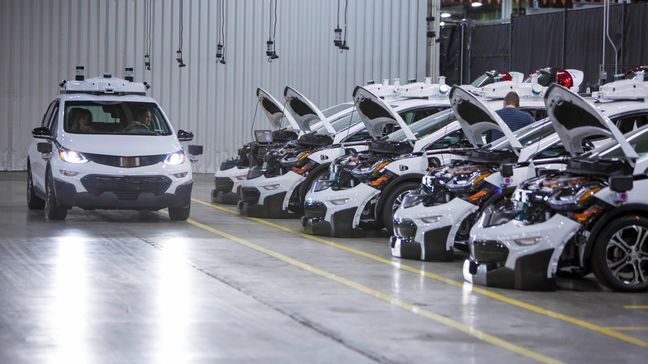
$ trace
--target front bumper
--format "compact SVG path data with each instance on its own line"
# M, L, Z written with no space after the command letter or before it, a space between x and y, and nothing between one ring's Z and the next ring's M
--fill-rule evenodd
M361 184L352 188L341 190L334 190L330 188L316 192L309 192L306 196L304 207L304 215L302 218L302 224L304 232L316 235L325 235L339 237L356 237L361 235L360 222L360 217L367 203L380 193L380 191L365 184Z
M445 204L428 207L421 204L408 208L399 207L394 216L394 234L390 240L390 245L393 256L402 258L429 261L451 261L454 256L454 245L456 233L465 219L471 214L477 211L478 207L457 197Z
M305 177L291 171L283 175L269 178L262 176L249 180L243 181L240 186L238 197L238 208L241 215L253 217L282 218L294 216L289 209L291 196L305 179Z
M215 203L230 204L236 204L238 200L238 188L242 181L246 180L249 168L243 168L233 167L226 170L220 170L215 173L214 180L215 187L211 193L211 201Z
M83 177L81 181L86 191L78 192L74 184L54 177L55 194L58 204L69 207L77 206L86 209L121 209L144 210L157 210L169 207L184 207L191 203L192 180L176 186L173 193L169 192L169 187L172 182L170 178L162 175L156 176L120 176L91 174Z
M525 225L518 221L513 220L501 225L485 228L478 224L471 229L470 248L471 254L469 259L465 261L463 271L464 279L471 283L496 287L529 290L555 290L555 279L559 260L565 245L580 228L580 224L561 215L556 214L550 219L542 223L530 225ZM537 242L532 245L521 245L515 241L523 238L536 238Z

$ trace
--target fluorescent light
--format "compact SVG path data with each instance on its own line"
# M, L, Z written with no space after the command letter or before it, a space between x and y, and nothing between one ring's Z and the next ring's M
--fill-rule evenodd
M439 24L439 26L443 27L444 25L445 27L445 22L441 21Z
M472 2L471 6L475 8L480 7L484 4L481 2Z
M440 15L441 18L450 18L451 16L452 15L448 12L442 12Z

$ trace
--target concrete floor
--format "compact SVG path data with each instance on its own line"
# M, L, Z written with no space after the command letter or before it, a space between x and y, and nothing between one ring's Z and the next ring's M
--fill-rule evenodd
M524 292L473 287L461 281L461 263L426 263L391 259L386 237L376 236L363 239L321 239L299 235L299 220L263 220L242 218L228 211L232 206L211 207L208 203L211 176L197 176L190 222L171 223L165 213L152 213L72 210L65 222L46 222L41 212L29 212L25 206L25 173L0 173L0 363L261 363L466 362L645 362L648 354L648 294L620 294L601 289L594 279L560 281L561 289L555 292Z

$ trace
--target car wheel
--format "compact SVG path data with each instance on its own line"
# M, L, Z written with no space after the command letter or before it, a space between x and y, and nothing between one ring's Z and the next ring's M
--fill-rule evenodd
M168 210L169 218L173 221L184 221L188 219L190 215L190 211L191 207L190 202L187 206L177 207L169 207Z
M593 250L592 261L592 268L596 277L605 285L615 290L630 292L639 292L648 290L648 219L638 216L627 216L612 221L600 235Z
M54 187L54 179L49 170L46 177L46 197L44 209L45 209L45 215L46 219L53 220L64 220L67 215L67 207L59 205L56 199Z
M45 201L37 196L34 190L33 181L30 165L28 160L27 191L27 205L30 210L42 210L45 206Z
M383 223L385 227L390 234L393 232L393 217L395 212L400 206L404 197L406 194L419 188L421 183L413 182L406 182L397 186L391 190L390 194L385 201L383 205L381 214Z

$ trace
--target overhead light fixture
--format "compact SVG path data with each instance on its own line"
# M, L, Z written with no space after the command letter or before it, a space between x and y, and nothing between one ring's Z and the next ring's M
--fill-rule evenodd
M441 21L439 24L439 26L443 27L444 25L445 27L445 22Z
M472 2L471 5L473 8L477 8L482 6L483 4L482 2L478 1L476 2Z
M451 16L452 15L448 12L442 12L440 15L441 18L450 18Z

